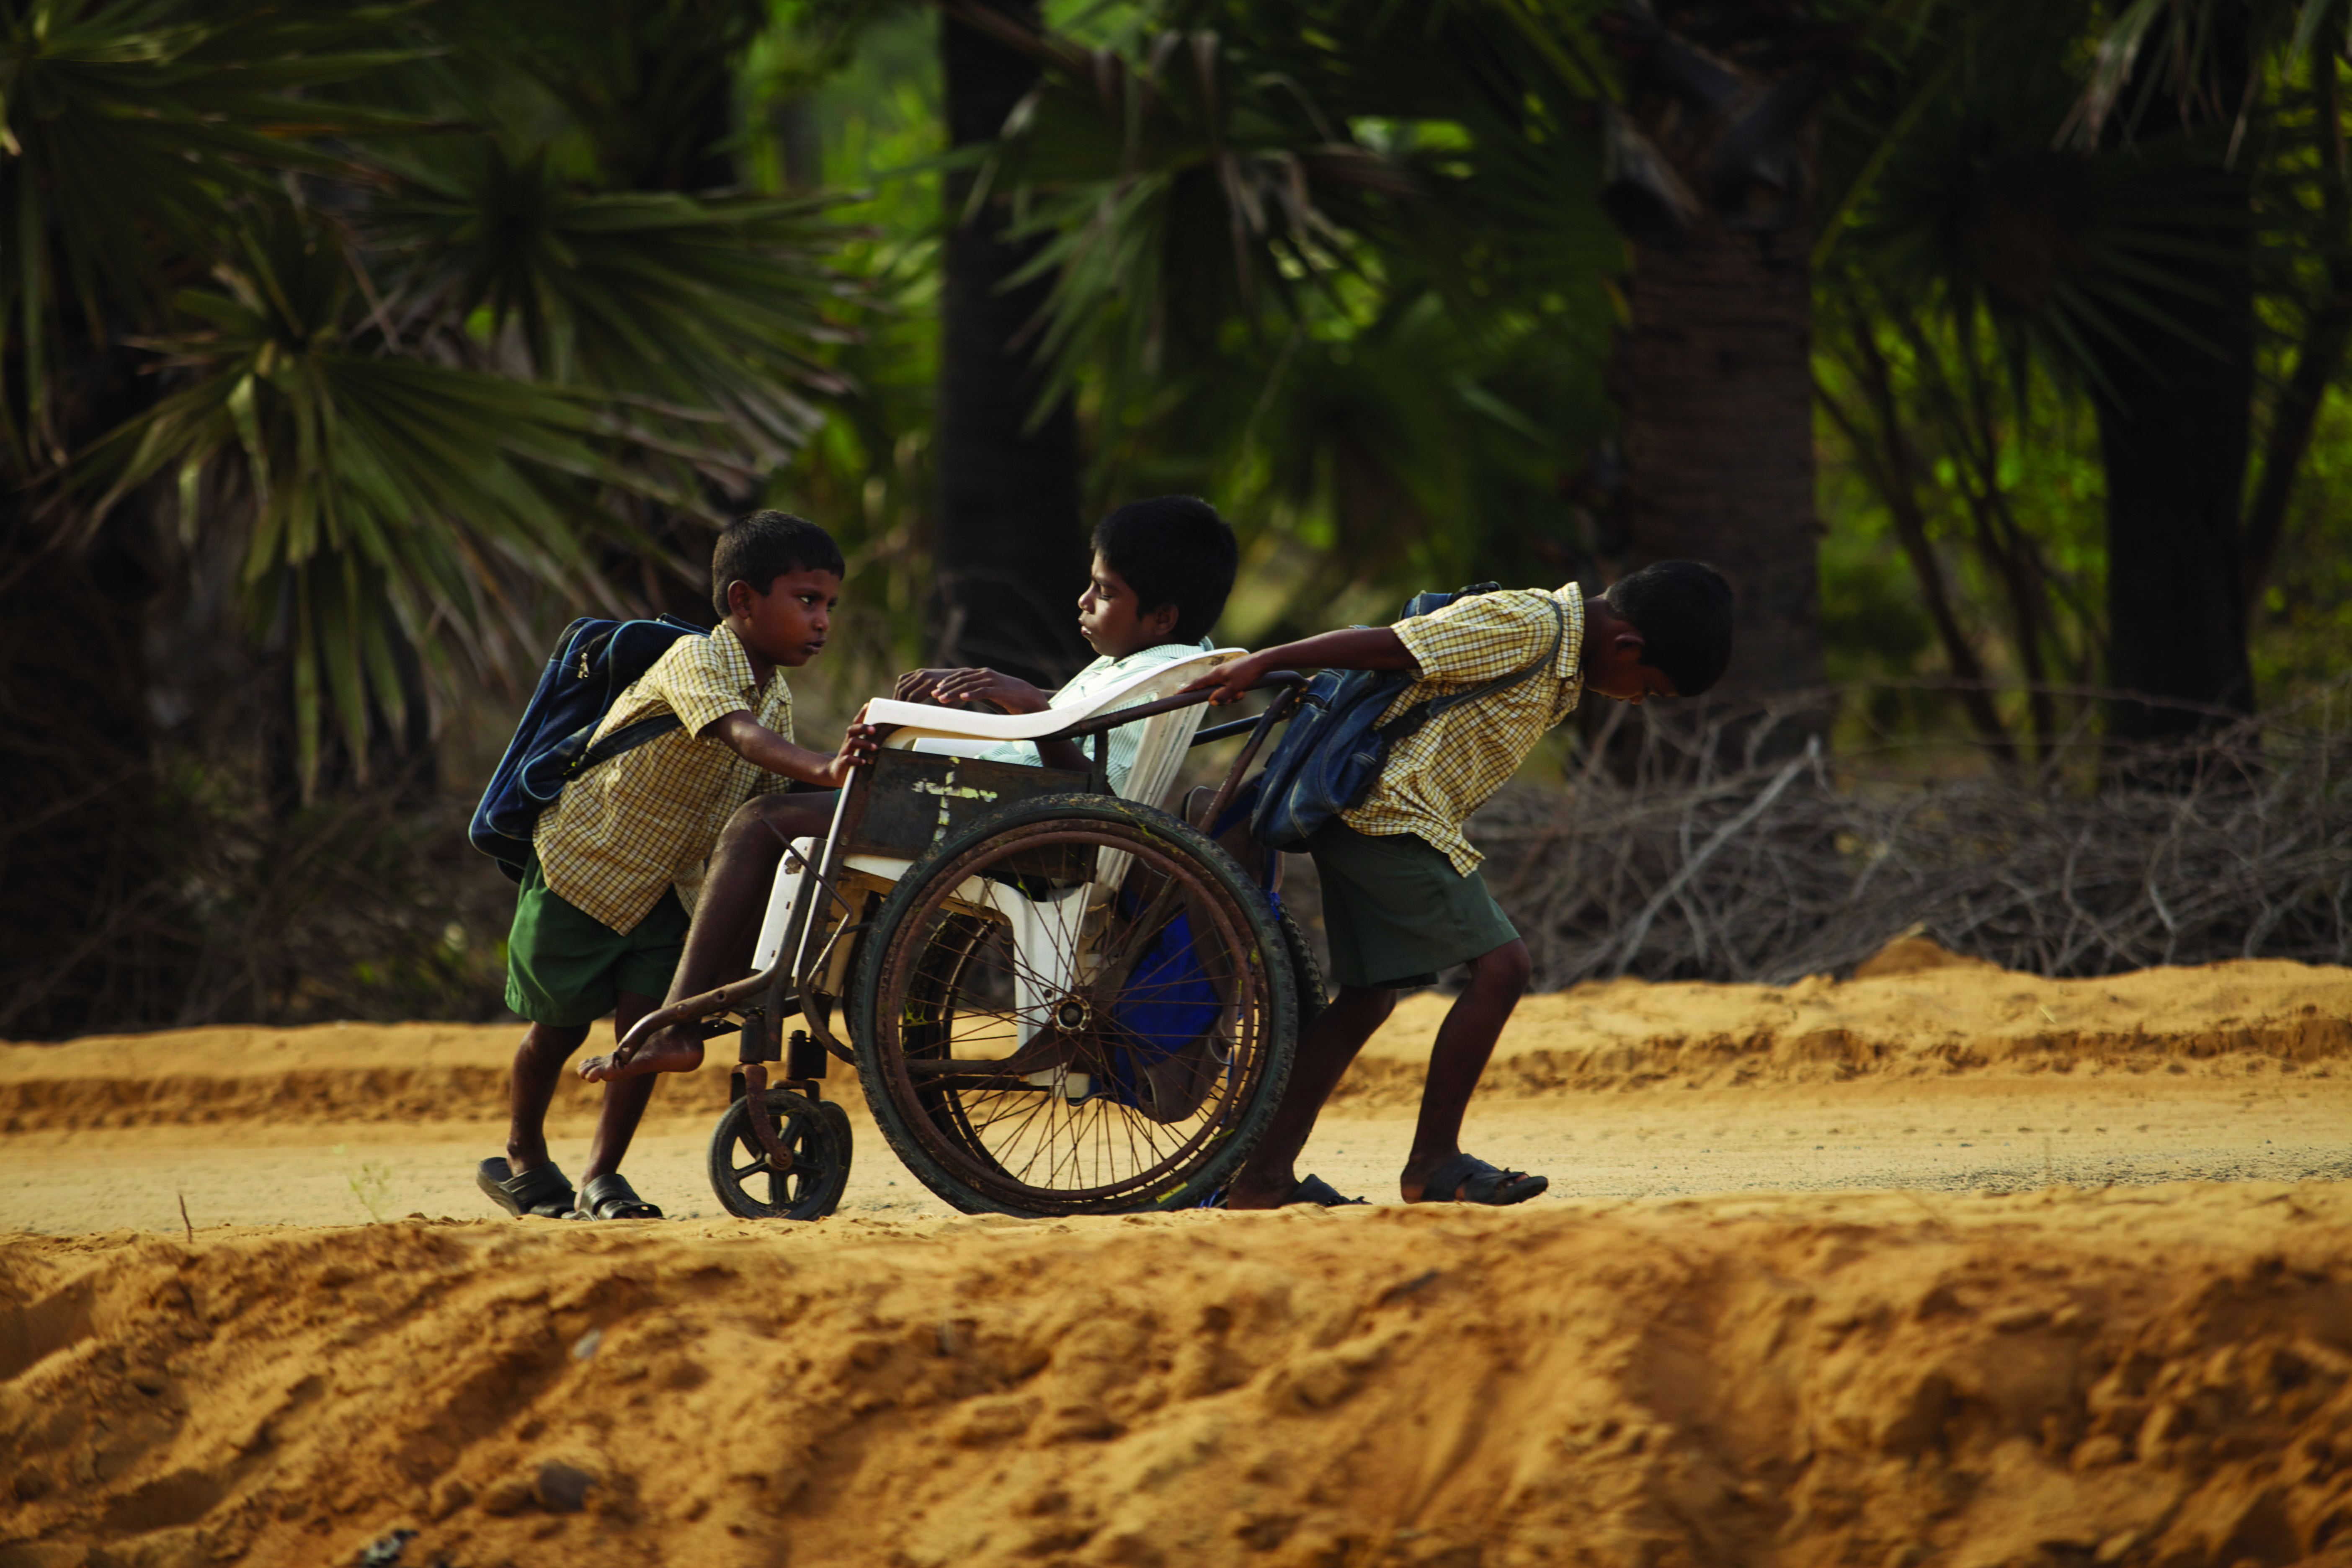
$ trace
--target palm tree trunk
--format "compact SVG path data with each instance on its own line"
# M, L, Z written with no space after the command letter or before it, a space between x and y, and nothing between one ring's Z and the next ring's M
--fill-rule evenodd
M155 756L145 619L158 584L133 498L86 547L54 543L54 521L34 521L30 501L18 498L0 519L0 1037L36 1038L152 1024L170 1016L192 957L183 911L173 909L172 850Z
M1623 417L1634 551L1643 561L1679 557L1706 561L1725 574L1739 595L1734 660L1718 691L1732 701L1753 700L1818 687L1823 679L1818 584L1808 226L1801 224L1763 234L1738 233L1710 216L1695 224L1675 248L1637 246L1629 291L1633 321L1622 366ZM1801 750L1808 726L1786 726L1787 744Z
M1008 243L1002 235L1010 215L1000 201L961 221L973 175L961 171L945 182L950 229L945 247L939 407L935 434L938 496L936 569L940 616L935 662L991 665L1042 684L1059 684L1087 655L1076 632L1075 601L1086 584L1087 554L1079 515L1076 419L1066 396L1031 424L1041 380L1025 332L1051 290L1049 276L1008 289L1006 283L1034 254L1034 243ZM950 144L962 147L996 139L1011 110L1038 79L1036 66L1011 47L949 15L940 24ZM1031 28L1039 26L1038 7L1033 1L996 6Z
M2250 449L2254 377L2252 226L2186 225L2178 237L2200 253L2175 262L2179 278L2199 290L2166 298L2171 327L2127 319L2128 346L2101 342L2097 350L2104 384L2094 388L2106 485L2108 686L2118 694L2108 706L2108 737L2123 743L2180 742L2253 709L2240 529ZM2153 93L2138 135L2179 129L2205 137L2216 164L2200 195L2251 210L2252 179L2243 166L2227 166L2218 149L2237 110L2234 99L2221 105L2217 123L2194 128L2169 90ZM2245 21L2232 12L2214 47L2224 63L2244 59ZM2183 769L2126 763L2127 773L2157 784L2186 778ZM2243 72L2223 64L2221 79L2235 83Z
M2197 331L2225 349L2221 356L2159 332L2136 333L2145 363L2110 353L2103 363L2111 390L2095 397L2107 490L2107 602L2111 629L2107 684L2120 694L2109 707L2109 735L2121 742L2175 742L2212 727L2227 713L2251 713L2253 696L2240 571L2239 516L2248 454L2252 378L2251 289L2247 280L2219 274L2207 281L2237 295L2195 310Z

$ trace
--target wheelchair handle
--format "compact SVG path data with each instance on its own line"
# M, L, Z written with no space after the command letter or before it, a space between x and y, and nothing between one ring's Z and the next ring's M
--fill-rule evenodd
M1243 778L1274 726L1286 721L1307 698L1308 681L1293 672L1285 671L1270 677L1264 684L1279 684L1284 688L1255 720L1238 721L1249 726L1249 738L1229 770L1212 802L1207 821L1212 827L1222 820L1227 808L1235 798ZM1238 729L1238 725L1218 727L1222 729Z
M1208 701L1213 693L1210 689L1181 693L1079 721L1054 733L1035 739L1041 742L1085 739L1139 720ZM1308 684L1308 679L1296 671L1272 671L1245 689L1255 690L1275 687L1299 689ZM1255 724L1255 719L1238 721L1244 724Z

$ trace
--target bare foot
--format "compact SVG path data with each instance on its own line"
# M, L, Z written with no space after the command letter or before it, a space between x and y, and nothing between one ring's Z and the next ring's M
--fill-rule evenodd
M705 1053L701 1041L674 1026L656 1032L634 1048L585 1058L579 1067L580 1076L590 1082L603 1082L655 1073L696 1071L702 1064Z
M1429 1182L1438 1170L1457 1154L1459 1151L1449 1151L1442 1154L1411 1157L1401 1175L1400 1191L1402 1200L1409 1205L1424 1201Z

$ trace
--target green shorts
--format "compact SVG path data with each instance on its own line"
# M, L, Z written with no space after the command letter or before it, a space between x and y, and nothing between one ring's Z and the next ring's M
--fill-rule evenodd
M673 889L666 889L652 910L628 933L617 933L548 889L535 853L528 860L509 941L508 1008L530 1022L561 1027L583 1026L614 1012L619 993L630 992L659 1001L666 995L682 953L689 921Z
M1321 880L1323 916L1330 950L1332 978L1340 985L1399 990L1434 984L1439 971L1472 960L1517 940L1518 934L1477 873L1459 874L1443 853L1416 835L1367 836L1334 817L1308 837L1307 846Z

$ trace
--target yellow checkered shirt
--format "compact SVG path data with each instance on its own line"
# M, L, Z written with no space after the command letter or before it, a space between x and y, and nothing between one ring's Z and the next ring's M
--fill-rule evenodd
M1441 851L1466 877L1484 858L1462 833L1465 821L1511 777L1544 733L1575 709L1582 689L1580 668L1585 614L1580 589L1571 583L1554 592L1536 589L1497 591L1459 600L1427 616L1399 620L1393 628L1420 666L1421 676L1389 707L1384 724L1423 700L1516 672L1549 653L1557 630L1559 648L1549 665L1517 684L1439 714L1393 751L1363 803L1340 814L1345 824L1368 836L1418 835Z
M793 735L792 695L781 671L772 671L764 690L755 685L749 656L731 628L722 623L709 637L683 636L614 704L596 731L597 739L625 724L665 711L677 713L683 726L608 761L569 783L537 826L534 843L550 889L618 933L629 932L653 908L664 891L707 858L732 812L755 795L782 791L789 781L745 761L718 739L696 739L705 728L730 712L750 711L760 724L790 741Z

